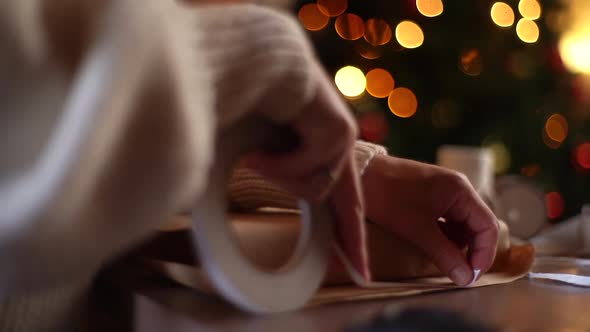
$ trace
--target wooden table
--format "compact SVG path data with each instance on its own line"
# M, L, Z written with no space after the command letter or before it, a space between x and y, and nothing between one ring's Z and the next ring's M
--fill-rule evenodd
M404 308L414 307L443 309L457 312L468 318L510 331L540 331L563 332L590 331L590 289L582 288L551 282L522 279L513 283L473 289L454 290L430 294L385 300L348 303L320 306L278 315L264 316L251 316L233 310L221 301L204 296L194 291L145 276L140 280L126 280L114 288L110 285L98 287L94 301L99 304L94 311L103 313L99 323L92 324L96 331L116 331L115 326L121 331L158 332L233 331L237 332L264 331L297 332L301 331L316 332L340 331L355 324L370 320L393 306ZM121 285L129 285L129 281L134 285L126 292L120 292ZM108 310L114 315L104 315Z

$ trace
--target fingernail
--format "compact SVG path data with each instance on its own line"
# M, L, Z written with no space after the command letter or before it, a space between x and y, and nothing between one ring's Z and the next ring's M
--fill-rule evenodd
M478 279L481 272L481 270L479 269L474 269L473 272L473 278L471 282L466 286L468 287L472 287Z
M450 272L450 277L454 283L458 285L459 286L465 286L469 284L471 282L472 278L472 274L471 270L464 266L458 266Z

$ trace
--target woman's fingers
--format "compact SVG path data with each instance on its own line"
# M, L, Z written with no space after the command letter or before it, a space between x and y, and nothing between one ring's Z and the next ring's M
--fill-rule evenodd
M294 193L315 201L323 200L332 188L333 183L339 178L345 165L347 156L351 154L357 132L354 122L345 105L332 86L326 79L322 79L318 84L317 94L310 104L305 107L290 124L300 137L300 145L294 150L286 153L274 154L259 152L254 153L245 158L245 164L277 182Z
M365 241L364 218L364 209L361 188L353 156L353 148L357 133L356 123L349 113L348 108L326 74L318 67L319 78L316 95L309 104L296 115L289 124L299 136L299 144L293 151L277 154L258 152L251 154L243 160L245 165L254 169L297 196L316 202L322 201L328 198L335 220L336 239L356 269L368 280L370 279Z
M358 272L368 281L371 279L369 269L368 254L366 250L366 240L364 220L364 206L360 183L356 172L356 168L353 157L349 156L346 163L339 181L335 184L333 192L329 199L330 205L335 217L335 223L334 227L337 241Z
M442 273L446 274L453 282L460 286L466 286L473 281L474 271L457 245L446 237L438 226L433 223L432 226L415 233L415 238L409 239L424 252L439 269Z
M499 233L499 225L495 216L493 213L469 183L463 176L458 176L455 180L456 196L453 203L447 211L444 217L454 222L463 223L467 228L471 234L472 238L469 244L469 260L472 267L476 270L487 271L493 263L495 257Z

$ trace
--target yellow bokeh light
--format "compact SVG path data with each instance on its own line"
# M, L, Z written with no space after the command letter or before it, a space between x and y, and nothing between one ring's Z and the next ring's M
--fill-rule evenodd
M403 87L394 89L389 95L388 101L388 105L391 112L397 116L403 118L408 118L412 116L416 113L418 105L417 99L414 93L409 89Z
M570 71L577 73L585 73L590 74L590 28L587 34L567 34L560 39L559 45L560 53L564 63Z
M358 16L354 14L350 13L345 14L341 15L336 19L335 26L336 31L341 38L348 40L355 40L359 39L363 36L365 32L365 28L364 21Z
M337 71L335 77L335 81L336 85L342 94L347 97L356 97L360 95L364 92L366 85L366 80L365 76L361 70L353 66L346 66Z
M435 17L440 15L443 13L444 7L442 0L416 0L416 5L419 12L423 15L427 17Z
M320 11L324 14L331 17L335 17L340 15L345 12L348 6L347 0L317 0L317 4Z
M419 25L413 22L409 21L403 21L398 24L395 31L396 38L399 44L404 47L409 49L416 48L422 45L424 41L424 35L422 30Z
M329 17L323 14L319 9L317 5L312 3L313 4L307 4L301 7L298 13L298 17L303 26L307 29L311 31L317 31L321 30L327 26L329 22Z
M365 30L364 39L370 44L374 46L378 46L387 44L391 39L392 35L392 31L388 23L384 20L375 18L368 19L365 24Z
M515 15L513 9L507 4L503 2L497 2L492 5L491 11L491 15L493 22L497 25L501 27L509 27L513 25L515 20Z
M488 148L492 153L494 161L494 170L496 174L500 174L504 173L510 169L511 163L511 156L510 152L506 146L503 142L491 142L483 146Z
M547 120L545 126L545 132L550 139L558 143L562 143L567 138L568 132L568 123L566 119L562 115L558 114L552 114Z
M559 44L559 48L561 56L566 67L571 71L575 73L583 73L590 74L590 46L590 25L588 23L590 8L590 1L586 0L568 0L567 11L561 11L562 22L568 22L563 28L563 32Z
M536 0L520 0L518 7L519 11L524 18L532 20L535 20L541 17L541 7L540 3Z
M368 72L366 76L366 89L368 93L374 97L379 98L383 98L388 97L390 93L394 88L395 81L392 76L387 70L379 68L375 68Z
M516 31L518 36L523 42L530 43L534 43L538 41L540 32L538 26L534 21L527 19L520 19L516 27Z

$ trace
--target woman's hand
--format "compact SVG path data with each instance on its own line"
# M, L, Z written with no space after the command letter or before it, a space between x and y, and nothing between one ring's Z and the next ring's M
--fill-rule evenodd
M425 253L441 271L447 275L458 285L464 286L474 281L475 270L480 270L482 274L491 267L495 256L498 238L499 226L495 216L478 195L465 177L456 172L435 166L388 156L376 156L369 165L363 177L363 184L366 201L366 212L368 219L412 243ZM466 245L468 249L467 259L462 251ZM437 222L441 218L445 218L445 223Z
M290 123L300 138L300 145L293 151L281 154L273 154L257 152L248 156L245 160L246 166L254 169L294 195L316 202L328 200L336 219L336 233L337 239L357 269L369 280L369 274L365 242L364 219L364 209L360 182L357 173L352 150L357 134L355 122L341 97L324 72L318 68L320 76L315 97L296 116Z

